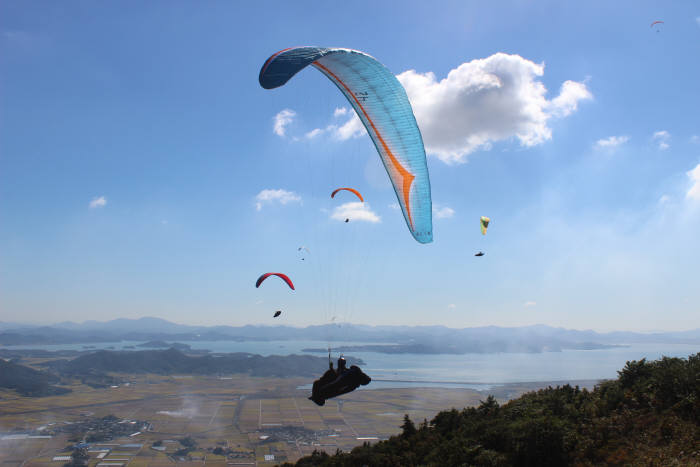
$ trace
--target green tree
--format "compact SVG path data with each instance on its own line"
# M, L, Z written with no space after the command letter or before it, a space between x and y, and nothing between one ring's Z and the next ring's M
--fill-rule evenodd
M402 431L402 436L406 437L410 437L416 434L416 429L415 425L410 419L407 413L404 415L403 424L401 425Z

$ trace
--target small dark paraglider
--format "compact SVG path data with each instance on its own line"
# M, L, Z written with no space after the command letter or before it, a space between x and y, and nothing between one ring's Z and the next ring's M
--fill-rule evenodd
M343 222L348 223L349 222L349 218L345 218L347 219Z
M659 26L657 25L664 24L664 21L656 20L657 21L653 21L650 26L652 28L654 28L654 26L657 26L656 32L658 33L659 31Z
M281 315L282 311L280 310L279 310L274 313L273 317L276 318Z
M318 380L314 381L312 389L312 394L309 399L318 405L323 406L327 399L333 398L353 391L361 385L366 385L371 382L371 378L367 375L358 367L353 364L348 370L346 360L341 356L338 360L338 369L334 371L332 362L329 360L329 368Z
M305 246L301 246L299 247L298 248L298 252L300 253L301 257L300 259L303 261L305 260L305 256L308 254L310 254L310 249Z
M485 254L484 252L480 251L479 252L474 255L474 256L479 257L484 256Z

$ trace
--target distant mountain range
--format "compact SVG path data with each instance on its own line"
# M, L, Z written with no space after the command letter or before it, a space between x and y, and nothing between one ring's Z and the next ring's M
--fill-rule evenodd
M339 334L342 327L343 339L373 344L371 350L390 353L459 353L530 352L558 351L566 349L597 349L611 346L638 343L669 343L700 344L700 329L677 332L639 333L622 331L618 332L600 333L590 330L579 331L540 325L517 327L504 327L490 326L458 329L441 326L373 326L350 324L332 324L299 328L287 326L194 326L177 324L162 319L148 317L139 319L119 319L105 322L89 321L82 323L64 322L48 326L14 325L10 323L0 323L0 345L34 345L134 341L214 341L327 340L329 335ZM344 350L370 350L355 345ZM313 353L322 349L308 349ZM392 344L381 346L375 344Z

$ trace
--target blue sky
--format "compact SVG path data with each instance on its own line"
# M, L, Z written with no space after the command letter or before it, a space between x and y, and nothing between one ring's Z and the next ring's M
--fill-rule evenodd
M332 318L367 324L440 324L455 327L541 323L572 328L651 330L700 328L700 288L698 284L700 213L700 61L700 9L696 2L498 2L442 2L438 9L425 2L303 2L113 2L23 2L0 4L0 321L49 322L153 316L190 324L321 324ZM293 45L340 46L366 51L396 73L407 89L426 143L434 204L434 244L415 243L394 205L395 196L369 138L357 130L342 94L316 70L305 70L282 88L266 92L257 83L258 70L270 54ZM376 222L342 223L330 217L350 199L331 200L328 195L337 186L353 186L361 191ZM298 285L295 293L270 280L258 290L252 286L259 273L277 270L288 273ZM493 222L486 238L479 235L478 218L489 215ZM303 244L313 250L302 262L296 249ZM283 320L270 320L275 309L284 309Z

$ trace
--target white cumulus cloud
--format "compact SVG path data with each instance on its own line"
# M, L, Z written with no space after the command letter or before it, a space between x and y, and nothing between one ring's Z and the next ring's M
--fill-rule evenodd
M658 144L658 149L663 150L667 150L670 146L669 142L671 137L669 132L665 130L661 130L654 133L652 139Z
M551 101L551 109L552 115L559 117L567 117L578 109L578 102L582 100L592 99L592 95L584 83L567 80L562 85L559 96L558 96Z
M686 194L686 197L696 201L700 201L700 163L695 168L687 172L687 174L692 184Z
M349 202L336 207L331 214L332 219L343 222L349 219L349 222L362 221L373 223L377 223L381 221L380 217L376 213L372 211L370 207L367 203L357 202Z
M625 143L629 140L629 136L620 135L622 136L611 136L607 138L598 140L595 144L595 147L599 149L609 149L611 150Z
M91 200L89 204L89 208L93 209L97 208L101 208L105 206L107 203L107 199L103 196L99 196L101 197L96 197Z
M273 129L274 133L283 138L286 134L286 128L293 120L296 115L296 111L289 109L284 109L275 115Z
M354 110L343 107L344 108L336 108L333 116L336 118L346 116L347 120L340 124L332 123L323 128L316 128L306 133L305 136L308 139L314 139L324 134L329 134L335 141L344 141L353 138L357 138L366 134L366 129L357 115Z
M580 100L591 99L592 95L584 83L567 81L562 85L559 95L550 101L546 97L547 91L543 83L537 79L544 74L544 65L535 63L520 56L497 53L486 58L473 60L462 64L448 73L447 77L439 81L432 72L422 74L412 70L401 73L397 77L406 90L422 133L427 152L447 163L465 162L468 155L479 149L489 149L494 142L515 138L524 146L533 146L551 139L551 130L547 122L554 117L564 117L575 111Z
M293 192L282 189L264 189L255 196L255 201L256 210L260 211L265 204L278 203L285 205L291 203L301 203L301 196Z
M309 139L313 139L319 136L324 133L324 129L317 128L315 129L310 131L305 134L305 138Z
M455 212L454 209L446 206L442 206L438 204L433 204L432 210L433 212L433 216L437 219L452 218Z
M357 115L353 110L351 113L350 118L343 124L339 126L335 125L331 125L327 128L336 140L343 141L353 138L357 138L366 134L366 129Z

